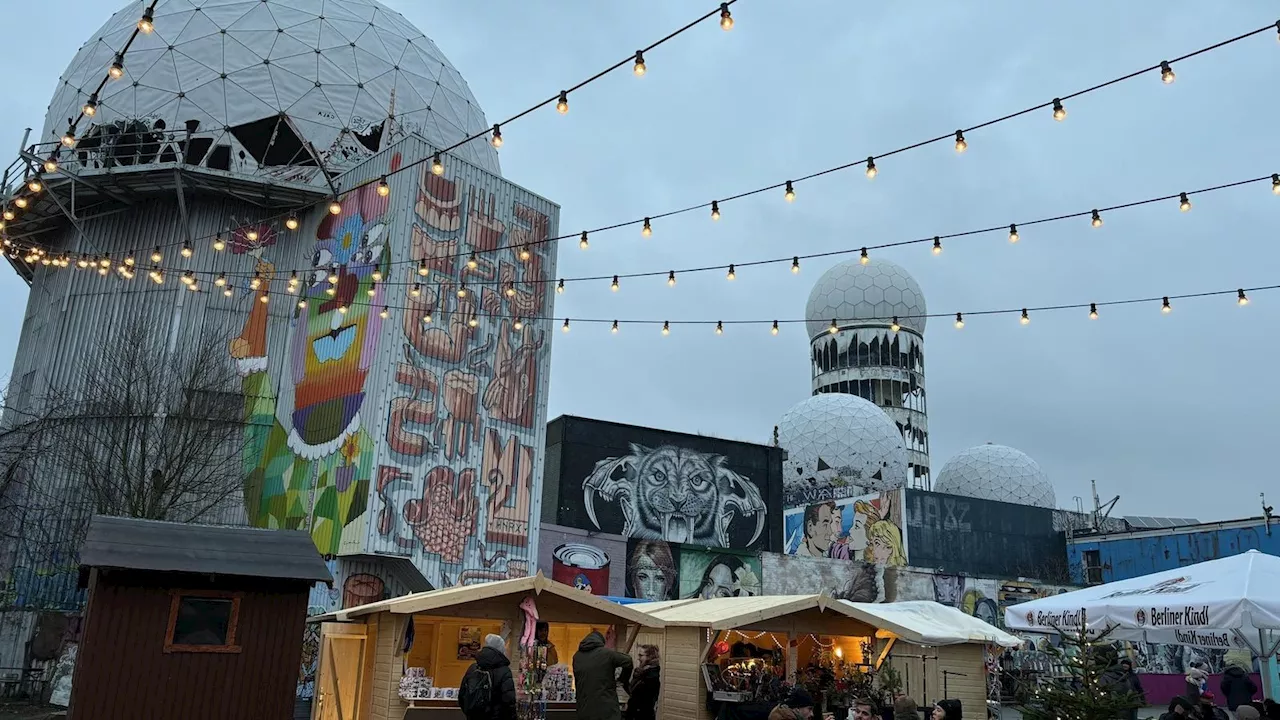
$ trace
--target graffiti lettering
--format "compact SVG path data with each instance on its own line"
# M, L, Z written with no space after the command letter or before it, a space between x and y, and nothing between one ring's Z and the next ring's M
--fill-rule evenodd
M512 434L504 447L497 430L491 428L486 431L481 470L489 495L488 506L489 514L486 538L488 542L528 547L534 455L533 449L520 444L518 435Z
M408 527L399 521L398 509L408 503L400 501L409 499L414 492L414 484L411 474L394 467L381 466L379 470L376 491L382 503L378 524L378 532L385 539L392 541L392 548L385 548L384 551L412 549L414 543L412 533Z
M432 450L428 435L410 430L413 426L432 426L436 419L436 404L435 397L438 392L438 380L431 371L406 363L401 363L397 366L396 381L410 389L412 395L391 399L389 416L388 443L393 452L413 457L421 457ZM422 393L428 395L426 399L421 398Z
M457 370L450 370L444 374L443 388L443 404L449 416L442 421L437 431L437 436L441 441L446 458L451 460L457 457L466 457L470 445L478 439L479 427L477 394L480 378L474 374Z
M941 498L915 495L908 511L908 526L928 529L967 532L972 532L972 526L967 517L971 505L966 501L950 497Z
M457 476L452 468L441 466L431 470L426 477L422 499L408 501L404 506L404 518L420 541L425 552L436 554L445 562L454 563L461 561L469 538L474 535L476 527L477 503L475 496L475 470L467 469Z

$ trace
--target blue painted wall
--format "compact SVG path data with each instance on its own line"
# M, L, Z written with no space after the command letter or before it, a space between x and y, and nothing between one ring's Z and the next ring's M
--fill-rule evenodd
M1074 581L1084 583L1084 552L1097 549L1102 567L1102 582L1108 582L1126 579L1238 554L1254 549L1273 555L1280 555L1280 523L1272 520L1270 536L1260 517L1254 525L1239 527L1240 523L1224 523L1230 527L1211 527L1198 530L1171 530L1164 534L1152 536L1130 537L1123 535L1104 536L1096 539L1078 537L1068 543L1067 552Z

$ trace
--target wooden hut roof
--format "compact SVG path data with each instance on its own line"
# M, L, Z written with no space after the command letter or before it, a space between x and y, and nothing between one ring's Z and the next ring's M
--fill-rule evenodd
M818 632L823 625L832 634L870 636L878 627L855 608L835 600L824 594L814 595L771 595L748 597L719 598L691 601L643 604L633 606L665 622L667 626L706 627L715 630L726 630L743 628L781 631L791 627L808 632Z
M331 583L333 578L308 533L303 531L176 523L97 515L91 519L86 539L80 550L82 576L88 568L105 568L271 578Z

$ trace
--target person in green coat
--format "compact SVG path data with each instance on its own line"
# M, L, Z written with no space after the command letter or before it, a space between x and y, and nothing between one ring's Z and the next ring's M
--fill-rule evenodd
M606 647L604 637L597 631L592 630L581 642L573 658L573 669L578 720L621 720L622 715L616 686L620 683L625 687L629 685L634 663L630 656Z

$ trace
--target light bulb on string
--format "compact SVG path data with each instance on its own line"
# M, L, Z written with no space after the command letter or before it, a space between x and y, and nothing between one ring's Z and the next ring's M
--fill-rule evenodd
M379 180L377 186L377 194L381 197L388 197L391 193L391 189L386 176L382 176Z
M722 335L724 331L722 321L717 321L715 328L715 333L718 335Z
M794 190L792 181L789 180L785 182L784 199L789 203L794 201L796 196Z
M519 331L523 329L524 325L522 318L516 317L514 321L512 326L514 330Z
M1272 192L1277 195L1280 195L1280 174L1274 174L1271 176L1272 186Z
M365 293L370 297L375 297L377 293L378 286L376 281L370 283L370 285Z
M40 193L44 188L44 186L40 176L37 175L30 178L27 182L27 188L33 193Z
M514 283L508 283L506 287L504 292L507 297L514 297L517 293Z
M519 253L519 260L527 262L531 258L532 254L530 248L527 244L521 246Z
M933 240L932 251L933 255L940 255L943 251L943 247L939 236L935 236Z
M420 260L418 266L417 270L417 274L421 277L426 277L429 273L429 269L426 258Z
M718 221L720 219L721 215L718 203L718 201L712 201L711 206L711 218Z
M637 50L635 53L633 72L637 77L643 76L647 71L647 66L645 62L642 50Z
M1099 315L1096 303L1090 303L1089 319L1094 320L1098 319Z
M330 203L328 207L328 212L332 215L336 216L341 214L342 210L342 205L340 201L335 197Z
M468 321L468 327L474 328L478 326L479 322L478 317L472 316Z
M490 141L491 145L495 148L501 148L504 142L502 134L500 129L500 125L495 123L492 129Z
M962 313L958 312L956 314L954 326L958 329L962 329L964 326L964 322L963 318Z
M1092 211L1091 224L1093 228L1101 227L1104 224L1099 212L1096 208Z
M1016 243L1020 240L1020 236L1018 232L1016 224L1011 224L1009 228L1009 233L1008 238L1010 243Z
M565 283L564 279L559 279L557 283L556 290L556 294L563 294L565 290Z
M669 271L667 282L668 286L673 287L676 285L676 275L674 270Z
M410 297L417 299L421 296L421 287L420 283L415 282L411 288L409 292Z
M619 279L617 275L614 275L612 279L611 286L611 290L616 293L619 289Z
M664 336L670 335L670 328L669 321L664 321L663 326L661 331Z
M890 326L891 331L895 333L899 332L901 328L897 316L893 316Z
M229 298L233 296L233 290L229 285L223 289L223 293L224 297L228 297ZM304 306L303 304L305 301L300 302L300 306Z
M800 270L800 265L798 256L794 256L793 261L791 266L791 270L793 274L799 274Z
M158 267L153 267L149 274L150 277L155 284L162 285L164 282L164 277L163 270Z
M150 260L154 263L158 263L162 262L163 258L161 251L161 249L158 245L153 251L150 256Z
M225 251L226 246L225 240L220 232L216 234L211 246L215 251L220 252Z
M136 262L134 255L131 250L125 257L123 262L125 266L131 267L135 266Z
M1053 98L1052 113L1054 120L1061 121L1065 119L1067 115L1067 111L1059 98Z
M431 173L437 176L442 176L444 173L444 167L440 153L434 153L431 163Z
M144 34L151 34L154 30L154 19L152 11L148 8L143 14L137 24L138 30Z
M868 251L866 247L862 247L860 251L860 259L859 257L860 264L865 265L869 264L870 260Z
M1179 207L1182 212L1187 212L1192 208L1192 204L1186 192L1181 192L1179 198Z
M727 279L731 281L736 279L736 273L734 264L730 264L728 268L727 275Z
M567 333L570 331L570 318L565 318L562 325L562 332Z
M612 323L611 329L611 333L616 334L619 332L619 322L615 319Z
M214 282L215 286L220 287L225 287L227 284L227 278L225 272L220 272Z
M649 217L645 217L643 221L641 232L642 237L648 238L652 235L652 231L651 222Z
M568 113L569 109L569 105L567 95L567 91L560 91L556 104L556 111L563 115Z
M20 209L26 209L29 204L29 200L24 196L21 195L14 198L13 202L16 207Z
M1169 297L1166 296L1162 298L1162 303L1161 312L1165 314L1171 313L1172 309Z
M868 156L866 163L866 168L865 173L868 179L874 179L878 173L878 170L875 164L873 156Z
M193 255L193 249L189 242L184 241L180 253L182 257L187 258L191 258Z
M193 271L187 270L182 277L181 280L183 284L189 285L195 282L195 276Z
M43 162L43 167L46 173L51 174L57 172L59 166L57 160L57 154L56 152Z
M1237 304L1241 306L1247 305L1250 301L1245 292L1244 289L1238 289Z
M771 330L771 334L776 336L779 332L779 324L777 320L774 320L772 324Z
M109 68L108 73L111 78L117 80L123 77L124 73L124 61L123 54L117 52Z
M254 277L251 280L249 285L252 290L257 290L261 288L262 282L262 277L260 273L255 273Z
M384 305L379 312L380 318L385 319L389 318L390 314L389 309Z
M1021 325L1027 325L1030 323L1030 319L1028 311L1026 308L1022 308L1021 315L1019 321Z
M828 331L831 334L836 334L839 329L836 319L832 319Z
M477 254L473 251L469 256L466 264L469 269L474 270L478 268L478 258Z
M63 145L69 148L75 147L77 143L74 126L69 126L67 130L60 139Z
M456 292L457 297L461 299L467 297L468 292L467 287L465 282L462 282Z
M721 28L725 31L730 31L734 25L734 20L728 6L728 3L721 3L720 10L720 18L719 23Z
M335 286L327 286L324 291L327 296L332 297L336 296L337 290Z
M347 306L341 303L337 309L339 313L343 315L347 314L348 310Z
M588 234L585 230L581 233L579 245L580 249L585 250L589 249L589 243Z
M421 319L423 324L431 324L433 321L433 316L429 313L425 313Z
M1176 75L1172 69L1170 64L1167 60L1160 63L1161 79L1164 84L1171 84L1176 80Z
M80 257L76 263L78 268L83 269L88 268L89 262L85 257Z
M966 151L968 146L962 130L957 130L955 134L955 149L957 153L962 153Z
M82 109L83 114L88 117L92 117L96 115L99 102L97 93L93 92L89 97Z
M5 221L12 221L16 218L17 214L13 209L9 208L5 208L2 216Z
M328 283L332 286L336 286L340 279L340 278L335 268L331 268L327 278Z

